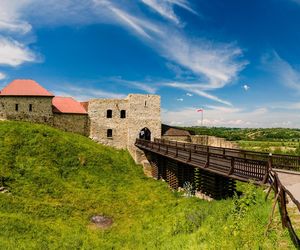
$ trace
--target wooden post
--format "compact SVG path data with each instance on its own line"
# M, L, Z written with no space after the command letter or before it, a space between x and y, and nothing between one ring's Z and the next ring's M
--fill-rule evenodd
M190 147L189 153L188 162L190 162L192 157L192 149Z
M231 160L231 165L230 169L228 173L228 175L232 175L234 172L234 157L232 157Z
M208 168L209 166L209 157L210 159L209 147L207 147L207 160L205 166L205 168Z
M287 227L288 218L286 206L286 196L285 192L283 188L281 188L280 196L280 200L282 215L282 225L284 228Z
M272 153L270 153L268 159L268 171L271 171L272 169Z

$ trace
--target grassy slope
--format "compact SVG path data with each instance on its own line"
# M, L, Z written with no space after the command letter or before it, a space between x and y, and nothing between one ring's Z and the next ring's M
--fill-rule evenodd
M208 202L192 198L183 198L176 192L171 192L166 183L149 179L144 176L140 167L136 166L126 151L119 151L99 145L84 137L59 131L45 126L13 122L0 122L0 174L11 191L11 195L0 193L0 249L158 249L232 249L237 248L256 249L260 246L265 249L285 248L291 244L286 232L282 231L278 215L267 238L263 236L271 208L271 201L264 202L264 193L259 189L251 190L250 200L256 203L248 206L246 212L240 213L232 200ZM112 228L105 230L96 229L90 225L90 217L96 214L111 216L114 221ZM242 189L249 189L248 185L242 185ZM247 200L240 205L248 204Z

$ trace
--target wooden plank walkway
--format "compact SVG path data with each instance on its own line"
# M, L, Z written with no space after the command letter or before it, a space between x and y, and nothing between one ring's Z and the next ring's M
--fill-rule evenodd
M265 183L267 182L269 170L271 162L262 158L256 159L252 155L236 150L228 150L224 148L217 148L204 146L196 144L182 143L179 142L155 139L155 141L149 141L137 139L135 145L141 149L156 153L175 160L189 165L198 168L217 174L230 178L246 182L251 181L258 183Z

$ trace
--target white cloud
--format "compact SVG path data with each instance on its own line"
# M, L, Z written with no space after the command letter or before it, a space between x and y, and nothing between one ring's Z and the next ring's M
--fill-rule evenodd
M0 80L4 80L6 78L6 74L5 74L1 72L0 73Z
M0 9L0 31L4 31L15 32L23 34L28 33L31 29L31 25L27 22L23 20L22 21L22 17L21 12L23 8L31 2L31 0L1 0Z
M139 7L139 3L126 0L121 1L113 0L50 0L46 1L30 0L2 0L6 3L2 9L5 14L5 18L0 19L8 28L7 23L13 28L22 27L23 31L29 30L30 26L26 20L30 20L33 26L52 25L66 25L100 23L108 23L120 25L132 31L148 45L155 50L163 57L186 74L192 74L195 81L191 83L181 79L176 85L168 85L172 87L180 88L186 91L230 106L231 102L218 97L208 92L221 88L231 83L245 66L248 63L239 59L244 54L239 47L232 44L220 44L202 39L189 38L178 25L172 25L168 22L159 22L146 16ZM178 6L191 12L197 14L190 6L188 0L140 0L159 13L163 16L178 23L179 20L174 11L174 7ZM6 53L3 57L0 47L0 64L2 55L2 64L16 66L26 62L34 61L35 57L33 53L20 43L14 41L11 47L5 46L14 53ZM151 86L150 88L141 83L135 83L135 87L142 89L150 93L155 91Z
M148 32L148 30L156 32L159 32L159 29L158 29L153 25L150 23L146 21L135 17L115 7L111 7L113 6L109 7L114 14L119 18L122 23L125 23L125 25L129 26L139 34L143 36L144 37L151 39L151 35Z
M205 40L188 38L184 35L176 31L174 32L163 32L159 39L154 39L154 41L160 41L159 44L152 45L159 51L159 53L170 61L191 72L194 76L193 81L179 80L181 81L167 83L167 86L178 88L192 93L230 106L231 102L218 97L208 92L222 88L231 83L236 79L239 73L247 64L246 60L241 60L243 53L241 49L232 44L218 44Z
M128 87L131 87L137 89L142 90L150 94L155 94L157 90L156 86L154 86L154 84L150 82L141 82L125 80L121 78L118 78L115 77L108 79L109 81L116 82L124 84Z
M189 38L179 29L165 23L159 23L146 17L143 13L136 11L137 6L127 1L122 2L116 1L98 0L86 1L85 5L79 4L78 0L73 3L69 0L63 0L59 2L56 0L51 0L46 2L48 6L49 14L43 16L47 17L51 13L56 16L61 14L56 14L62 12L66 18L72 19L73 16L80 16L85 23L87 11L92 18L97 14L99 19L95 18L94 22L108 22L120 25L132 30L138 37L143 39L149 46L153 48L162 56L179 68L183 68L183 72L190 72L199 84L193 84L183 81L181 85L177 84L176 87L227 105L232 105L229 101L224 100L207 92L226 86L234 80L247 63L247 62L239 60L243 53L241 49L232 44L219 44L202 39L195 39ZM179 6L193 12L186 0L164 0L159 2L152 0L143 0L146 4L164 9L167 5L172 10L175 5ZM41 6L45 5L44 1L36 6ZM78 7L73 6L78 3ZM46 10L37 12L42 13ZM53 10L57 10L55 14Z
M186 93L186 96L192 97L193 95L194 94L188 93Z
M141 0L142 2L151 8L165 18L166 18L172 21L177 24L181 23L180 22L179 17L175 14L174 10L174 6L176 5L189 11L193 13L194 14L198 14L190 7L188 2L184 0Z
M296 90L300 92L300 71L295 68L290 64L279 56L277 52L273 51L272 53L267 54L262 58L262 62L264 69L265 70L272 74L275 79L282 84L292 89Z
M36 57L34 53L27 48L22 44L14 40L2 37L0 37L0 65L18 66L26 62L32 62L36 60Z
M169 86L170 87L177 88L189 91L199 96L201 96L214 101L230 106L232 106L232 103L228 101L222 99L214 95L210 94L203 90L206 88L201 84L195 84L180 82L168 82L166 83L161 83L161 85Z
M182 98L178 98L175 100L182 102L185 100Z
M126 97L126 96L127 95L110 92L104 91L96 88L78 87L68 84L66 84L53 90L54 94L58 96L71 96L80 101L86 101L95 98L109 98L122 99Z
M206 106L204 113L204 126L213 126L236 127L240 127L244 128L249 127L287 127L296 128L300 126L300 114L293 112L279 112L276 110L271 110L264 107L258 108L251 111L237 108L232 108L217 106ZM167 110L163 110L163 122L167 124L183 126L194 126L201 125L201 114L196 112L197 109L192 107L188 107L180 109L173 111Z
M195 40L189 39L183 35L177 33L173 34L167 34L163 39L161 46L161 53L167 58L188 69L200 77L205 77L204 80L203 88L210 89L222 88L237 76L238 72L242 70L247 63L247 62L238 60L243 54L241 49L233 45L227 44L218 44L203 40Z
M246 84L244 86L243 84L243 88L246 92L247 91L250 89L250 86Z

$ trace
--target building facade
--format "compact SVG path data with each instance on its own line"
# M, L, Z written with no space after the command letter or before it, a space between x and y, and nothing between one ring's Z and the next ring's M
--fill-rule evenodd
M87 136L96 141L103 144L121 149L128 149L132 155L136 153L137 149L134 145L136 138L142 138L150 140L161 137L161 122L160 97L155 95L130 94L124 99L94 99L81 103L69 97L59 97L55 96L33 80L15 80L6 86L0 93L0 119L5 120L17 120L48 124L65 131L77 133Z

